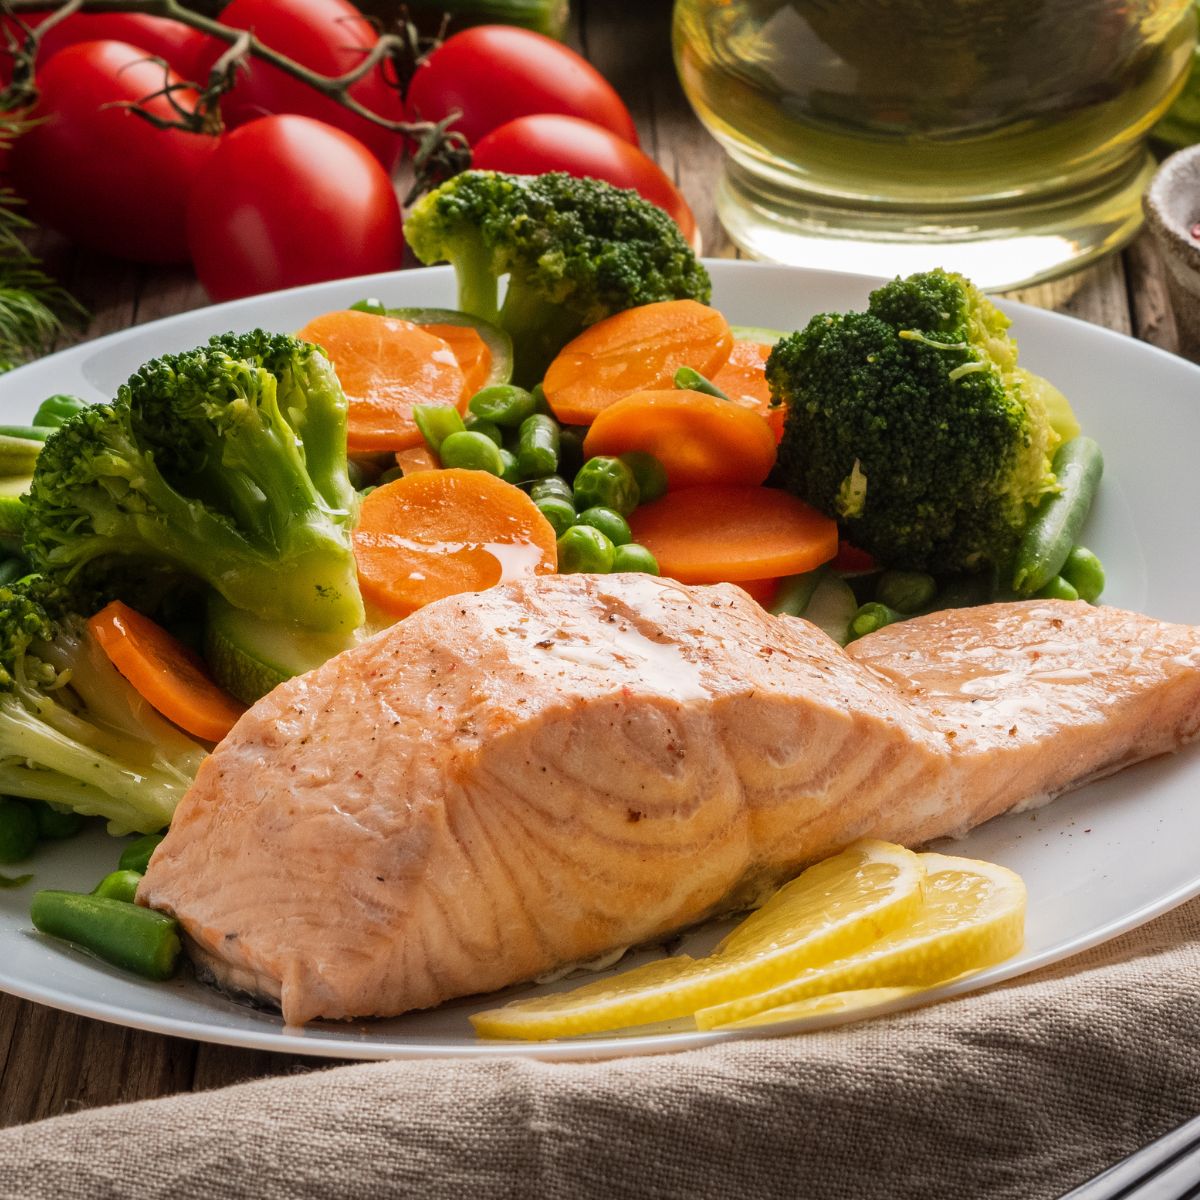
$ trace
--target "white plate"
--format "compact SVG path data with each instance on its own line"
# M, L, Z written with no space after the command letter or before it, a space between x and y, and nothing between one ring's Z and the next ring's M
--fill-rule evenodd
M1145 344L1060 315L1014 304L1011 309L1024 365L1053 379L1071 398L1086 429L1106 450L1106 477L1086 536L1109 570L1106 602L1172 620L1200 623L1200 542L1193 515L1200 511L1200 474L1193 461L1200 438L1200 369ZM1200 758L1194 750L1135 767L1060 799L1036 813L999 818L954 845L950 851L998 861L1021 873L1029 888L1027 943L1020 957L965 980L888 1007L898 1008L979 988L1063 958L1129 929L1200 893ZM119 846L99 832L38 850L32 886L0 893L0 989L55 1007L136 1028L267 1050L356 1058L533 1054L543 1058L592 1058L686 1048L747 1034L687 1032L580 1040L535 1046L476 1041L466 1015L483 1006L477 998L388 1021L285 1028L276 1015L239 1005L184 976L168 984L145 984L31 932L27 912L33 886L86 890L115 865ZM0 378L0 409L6 422L28 419L40 399L59 390L104 399L146 358L198 344L215 332L259 326L280 330L296 329L315 315L375 294L391 305L452 305L455 288L448 268L437 268L321 285L217 306L148 324L57 354ZM860 277L729 261L710 262L716 303L734 322L780 328L801 327L814 312L859 307L873 283ZM837 1023L836 1015L764 1028L758 1036ZM714 940L711 930L688 939L700 951Z

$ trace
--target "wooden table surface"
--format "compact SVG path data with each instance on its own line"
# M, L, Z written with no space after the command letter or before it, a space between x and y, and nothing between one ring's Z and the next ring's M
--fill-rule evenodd
M89 1107L216 1087L262 1076L329 1067L331 1061L231 1048L140 1032L72 1015L0 994L0 1125L12 1125ZM614 83L634 114L644 148L680 186L696 214L708 256L731 257L736 253L718 224L712 204L713 186L720 169L721 153L696 120L677 86L669 52L670 0L574 0L571 41ZM1144 235L1123 253L1064 280L1020 293L1019 298L1062 311L1174 350L1175 331L1155 250ZM203 305L206 297L189 272L138 268L50 243L51 264L93 315L81 337L90 338Z

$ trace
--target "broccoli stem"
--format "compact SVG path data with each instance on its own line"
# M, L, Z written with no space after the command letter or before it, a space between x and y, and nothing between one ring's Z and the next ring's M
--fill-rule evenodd
M481 239L464 236L455 242L453 262L458 290L458 307L461 311L495 323L499 316L499 294L498 279L494 272L491 254L485 247Z
M512 339L514 368L513 382L525 387L530 387L541 381L550 362L563 346L582 330L583 324L578 315L565 305L554 303L510 275L504 302L499 315L499 322Z

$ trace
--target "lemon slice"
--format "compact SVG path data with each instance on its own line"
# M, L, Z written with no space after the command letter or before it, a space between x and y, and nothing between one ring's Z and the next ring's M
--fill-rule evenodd
M922 908L924 869L918 855L891 843L865 840L803 872L740 925L706 959L681 956L665 959L563 993L521 1000L470 1017L479 1036L535 1040L600 1032L687 1016L703 1006L775 987L809 967L849 955L911 921Z
M1017 952L1023 943L1026 892L1020 877L999 865L935 854L918 855L926 869L925 903L909 924L838 960L803 970L784 984L697 1010L695 1018L700 1029L723 1027L808 997L850 990L886 987L928 987L963 973L997 963Z
M880 987L857 989L814 996L788 1004L784 1004L724 1025L723 1029L759 1027L781 1022L832 1014L846 1014L854 1019L870 1016L883 1006L926 989L915 987Z

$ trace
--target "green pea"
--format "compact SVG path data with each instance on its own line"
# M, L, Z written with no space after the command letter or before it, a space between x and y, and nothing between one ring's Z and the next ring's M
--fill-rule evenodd
M503 475L504 465L501 448L485 435L477 432L466 431L452 434L443 441L439 454L442 467L485 471L496 476Z
M638 572L658 576L660 572L659 565L654 555L644 546L637 543L630 542L616 547L611 572Z
M464 419L464 426L466 430L483 434L491 440L499 447L503 447L503 432L495 422L478 417L469 411Z
M462 418L455 408L449 405L425 405L419 404L412 407L413 419L427 446L434 454L438 454L445 439L452 434L464 431L466 427Z
M1104 588L1106 580L1104 568L1099 558L1093 552L1082 546L1076 546L1071 551L1061 571L1061 577L1068 583L1075 588L1080 599L1093 604L1098 600Z
M629 524L621 514L610 508L599 506L592 506L580 513L576 520L578 524L591 526L600 530L617 548L633 541Z
M1076 601L1080 599L1080 594L1076 588L1061 575L1056 575L1035 593L1038 598Z
M536 502L543 498L553 495L562 497L572 504L573 509L574 494L571 486L565 479L558 475L548 475L533 482L530 486L529 493L531 498Z
M502 427L516 428L535 411L535 400L529 391L511 384L493 384L484 388L471 397L468 403L469 411Z
M558 573L608 573L612 567L616 550L607 536L595 527L585 525L573 525L558 538Z
M885 604L878 602L869 602L859 607L849 622L849 635L851 640L864 636L895 622L903 620L903 615Z
M662 463L653 455L644 451L633 451L620 455L621 460L632 470L639 489L639 503L650 503L665 494L667 490L667 475Z
M535 505L552 526L558 538L576 523L577 517L574 506L569 499L551 493L534 500Z
M137 889L143 876L141 872L125 869L120 869L105 876L93 890L92 895L114 899L130 903L134 902Z
M519 428L516 452L521 471L521 477L527 479L551 474L557 470L559 457L560 429L557 423L552 417L536 413L523 420Z
M38 831L39 838L49 840L61 840L75 836L83 828L83 818L77 812L44 802L34 802L32 806Z
M148 834L139 838L125 847L119 858L118 867L123 870L132 870L144 873L153 852L163 838L161 834Z
M517 456L505 448L500 448L499 453L502 465L501 478L505 481L516 485L522 479L522 474Z
M38 841L37 820L30 805L14 797L2 796L0 800L0 863L13 863L27 858L34 850Z
M560 433L559 460L559 473L567 479L573 479L584 462L583 444L588 429L574 426L563 426Z
M630 467L620 459L608 456L597 456L586 461L580 468L574 480L574 491L576 506L581 511L594 506L610 507L625 517L635 509L639 501L639 488L635 477Z
M875 600L901 613L913 614L929 605L937 591L937 582L925 572L893 570L887 570L880 575L875 590Z

